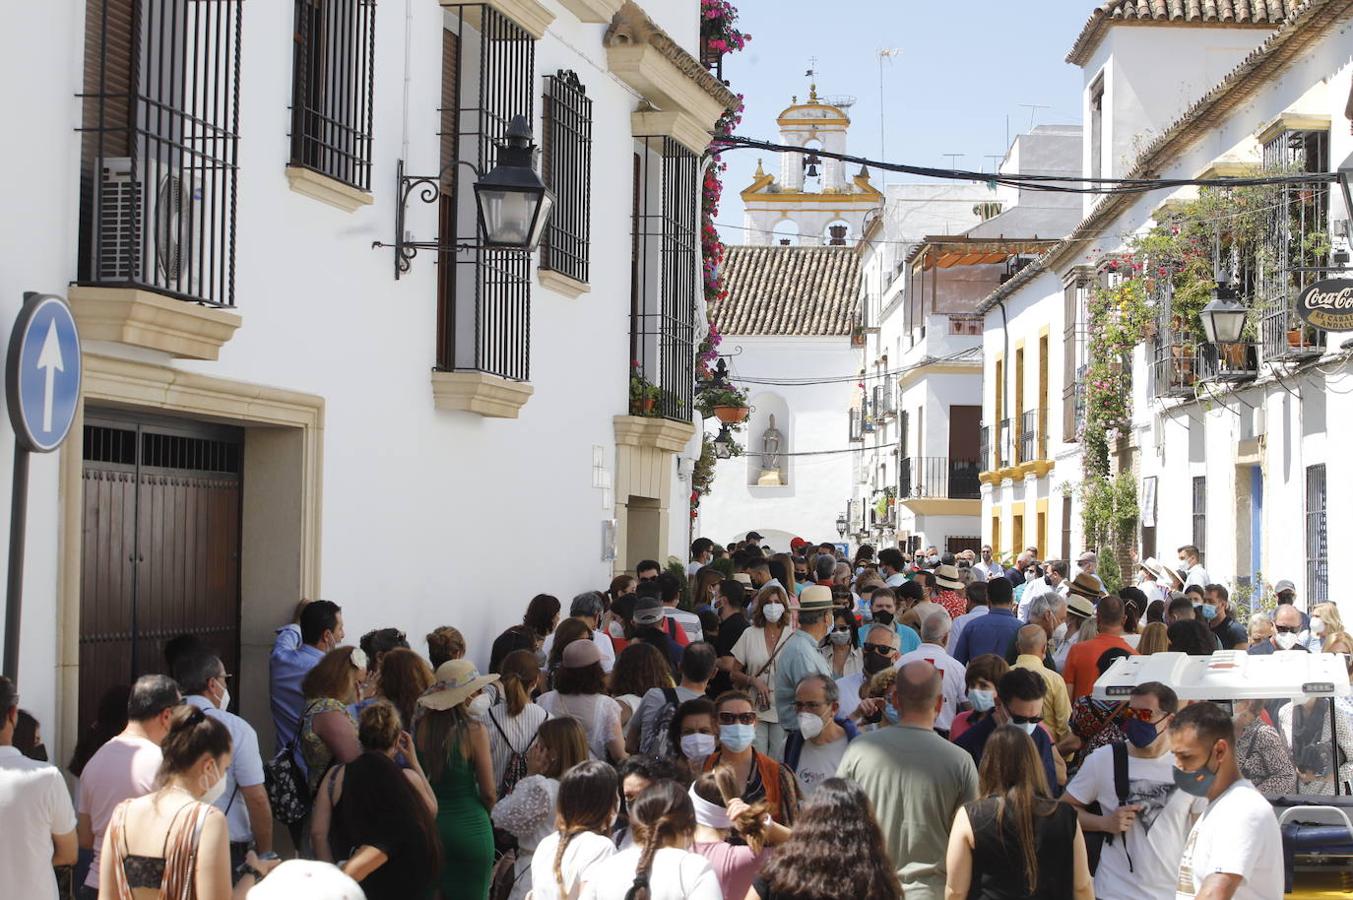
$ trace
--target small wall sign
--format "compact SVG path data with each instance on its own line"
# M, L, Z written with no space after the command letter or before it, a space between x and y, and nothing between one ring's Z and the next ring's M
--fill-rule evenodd
M1353 331L1353 278L1336 278L1321 280L1310 285L1299 294L1297 300L1297 310L1302 319L1316 328L1333 332Z

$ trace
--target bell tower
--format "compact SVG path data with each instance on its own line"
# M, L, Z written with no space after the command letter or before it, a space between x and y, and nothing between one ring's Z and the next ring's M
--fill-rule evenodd
M779 153L778 175L768 174L759 160L753 183L740 193L746 208L744 243L759 245L796 245L853 244L859 235L867 212L882 205L883 195L870 183L868 171L863 167L849 176L845 162L819 155L818 151L837 154L847 154L847 136L850 123L848 112L854 97L819 97L816 84L811 85L807 101L801 104L796 96L777 118L780 144L803 149Z

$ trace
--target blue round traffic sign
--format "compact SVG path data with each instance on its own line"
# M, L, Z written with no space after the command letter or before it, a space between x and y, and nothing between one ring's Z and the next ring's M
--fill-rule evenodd
M67 435L76 415L80 395L82 363L78 330L70 309L62 298L52 295L28 293L11 335L6 366L6 397L11 422L20 445L33 452L49 452L59 447Z

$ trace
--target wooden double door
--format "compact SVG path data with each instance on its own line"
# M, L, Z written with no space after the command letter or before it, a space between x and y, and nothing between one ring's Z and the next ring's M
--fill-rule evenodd
M167 641L184 633L199 637L220 655L229 673L238 673L243 432L238 429L190 421L87 412L83 435L83 509L79 660L79 710L82 729L95 719L99 701L106 691L128 685L143 673L168 672L163 652Z

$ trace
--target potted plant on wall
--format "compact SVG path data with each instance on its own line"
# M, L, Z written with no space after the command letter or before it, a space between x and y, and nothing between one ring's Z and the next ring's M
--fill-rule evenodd
M720 422L728 424L737 424L746 420L749 412L745 394L736 388L726 387L719 387L706 392L704 399L707 405Z
M642 367L639 361L632 361L629 393L630 403L630 414L636 416L651 417L657 415L656 407L660 394L660 388L648 381L642 371Z

